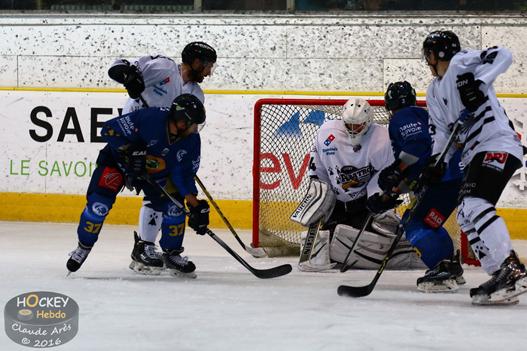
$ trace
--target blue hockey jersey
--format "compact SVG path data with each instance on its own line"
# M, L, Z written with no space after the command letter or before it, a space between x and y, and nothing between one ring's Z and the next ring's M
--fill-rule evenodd
M155 180L169 178L182 196L197 192L194 177L199 168L201 143L199 133L192 133L188 137L175 141L171 141L168 130L168 108L148 108L139 110L111 119L104 124L101 134L112 150L116 159L119 159L121 151L128 145L146 146L147 156L147 173Z
M415 156L419 160L407 168L405 175L409 180L414 180L418 178L424 166L426 166L432 151L432 139L429 133L429 129L428 121L429 117L427 111L421 107L410 106L397 111L390 120L388 128L395 159L399 159L401 152Z

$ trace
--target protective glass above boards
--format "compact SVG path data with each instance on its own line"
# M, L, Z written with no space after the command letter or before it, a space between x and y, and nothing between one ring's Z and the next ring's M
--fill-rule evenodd
M527 11L527 1L523 0L416 0L0 0L0 11L36 11L65 13L80 12L127 13L174 13L197 12L292 12L329 12L386 11L488 11L492 12L507 11Z

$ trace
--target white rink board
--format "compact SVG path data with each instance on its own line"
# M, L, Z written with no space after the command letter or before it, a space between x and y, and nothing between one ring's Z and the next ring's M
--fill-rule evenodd
M104 144L90 141L101 132L97 125L118 114L118 110L127 98L125 93L105 93L0 91L0 97L5 104L0 117L0 137L4 151L0 157L0 167L2 178L0 192L84 194L89 181L90 173L94 168L98 151ZM220 95L208 94L206 98L207 124L202 133L202 162L199 174L211 192L219 199L251 199L252 192L253 126L253 106L257 100L267 96L251 95ZM527 182L525 178L526 168L516 174L504 193L499 206L515 208L527 207ZM527 138L527 100L510 98L501 100L518 130ZM279 157L282 167L286 167L283 158ZM283 179L285 185L291 180Z

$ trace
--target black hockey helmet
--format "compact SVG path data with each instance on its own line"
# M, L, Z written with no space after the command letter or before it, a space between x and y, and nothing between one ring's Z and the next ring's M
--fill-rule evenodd
M183 120L187 123L187 127L193 124L201 124L205 122L206 116L205 109L201 101L195 96L191 94L182 94L175 98L170 108L170 112L169 116L170 120L176 121Z
M451 31L446 30L441 32L441 30L432 32L427 36L423 43L423 53L426 57L432 52L434 53L436 58L443 61L448 61L457 53L461 50L459 39L456 34Z
M390 83L384 96L385 104L386 109L390 111L397 110L405 107L412 106L416 105L416 93L414 89L409 82L405 81L400 81L398 82Z
M196 41L197 42L192 42L186 45L182 52L182 62L191 65L196 58L197 58L204 62L211 63L215 63L217 59L217 54L213 47L208 44L204 42Z

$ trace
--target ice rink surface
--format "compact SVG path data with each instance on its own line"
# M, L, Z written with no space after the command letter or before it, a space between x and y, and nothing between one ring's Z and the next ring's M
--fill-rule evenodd
M363 285L371 281L374 271L350 271L346 273L301 273L297 271L294 258L255 259L243 252L229 232L221 230L214 231L255 267L264 268L284 263L293 263L294 271L285 277L262 281L248 272L209 237L199 237L189 230L185 239L186 254L196 263L198 276L197 280L180 280L169 276L149 277L138 275L128 269L133 227L108 225L103 228L99 241L80 271L66 279L65 263L69 252L76 247L76 225L67 224L0 222L1 253L0 258L0 301L3 306L14 296L31 291L52 291L68 295L80 305L79 332L73 341L53 349L62 350L226 350L263 351L288 350L344 350L527 350L527 296L520 296L520 304L515 306L485 307L471 305L467 290L486 280L487 276L478 268L467 268L465 276L468 283L455 294L424 294L415 290L415 280L423 273L419 271L388 271L383 274L376 288L370 296L358 299L337 296L336 289L339 284ZM1 331L0 350L28 350L13 342ZM526 242L515 242L518 251L525 257L527 253ZM244 241L249 242L249 232L240 232Z

